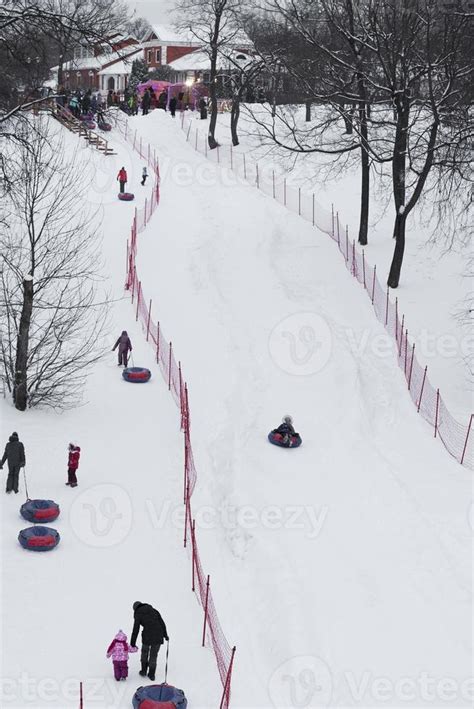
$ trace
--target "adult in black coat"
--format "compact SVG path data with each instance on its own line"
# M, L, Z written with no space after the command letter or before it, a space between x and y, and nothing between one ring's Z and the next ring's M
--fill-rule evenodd
M151 97L150 93L148 89L146 89L143 96L142 101L142 115L146 115L148 114L151 103Z
M146 676L148 671L148 677L154 682L155 676L158 652L160 647L165 640L169 641L166 626L159 612L149 604L137 601L133 604L134 616L134 624L130 642L132 647L136 647L136 641L141 626L143 627L142 636L141 663L141 669L139 673L142 676Z
M25 466L26 464L25 452L23 443L19 441L19 438L17 432L13 432L5 448L4 454L0 462L0 469L3 469L4 462L8 461L9 474L7 479L6 492L9 493L13 490L16 493L18 493L18 483L20 468Z
M177 106L178 102L176 97L172 97L169 103L170 112L172 117L175 117Z

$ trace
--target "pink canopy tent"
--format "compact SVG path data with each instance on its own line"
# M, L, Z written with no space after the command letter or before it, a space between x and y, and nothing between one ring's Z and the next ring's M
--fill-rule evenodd
M159 80L155 80L151 79L147 81L139 84L138 83L137 90L140 95L143 95L146 89L151 88L154 93L160 93L164 90L167 90L170 85L170 82Z
M181 83L171 84L168 88L168 100L174 97L178 99L178 104L178 108L181 109L187 106L194 110L197 106L201 97L207 97L209 94L208 87L201 82L196 82L189 86L185 83ZM179 100L181 93L183 96L182 101Z

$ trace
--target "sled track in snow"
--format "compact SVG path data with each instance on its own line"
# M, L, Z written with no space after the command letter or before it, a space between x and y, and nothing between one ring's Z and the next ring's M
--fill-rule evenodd
M184 460L183 502L185 506L184 546L190 545L192 564L192 589L204 611L202 645L210 644L214 652L223 689L220 705L220 709L227 709L230 705L231 682L234 659L236 648L230 646L223 632L216 610L210 586L210 576L204 573L197 544L194 520L192 514L191 499L197 478L192 449L190 430L190 416L187 387L182 374L181 363L176 361L171 342L167 342L161 330L159 322L152 321L151 301L147 306L136 268L137 237L146 227L160 201L160 180L159 163L155 151L138 136L136 130L133 134L128 130L126 121L122 125L117 115L115 125L137 153L146 161L153 171L155 182L150 200L146 200L143 209L136 209L127 248L127 275L125 288L131 292L131 302L136 310L136 321L140 320L147 340L155 349L156 359L169 390L180 409L181 417L181 427L184 439Z
M399 313L398 298L391 302L388 287L384 288L378 278L376 266L370 266L366 260L364 250L360 251L354 240L350 240L348 227L343 228L340 224L338 213L331 204L331 213L316 202L315 194L293 188L287 184L287 179L241 152L234 151L232 146L219 146L214 150L209 150L205 134L200 141L198 129L193 135L191 118L186 121L184 111L179 122L187 141L197 151L219 167L232 170L237 180L243 180L252 185L332 238L337 244L347 269L362 286L370 299L376 316L394 340L397 348L399 365L403 372L409 394L417 410L433 428L435 438L439 438L450 455L468 469L474 470L474 441L471 432L474 414L470 415L467 425L459 422L449 411L438 389L431 384L427 373L428 367L420 364L415 353L415 343L409 339L405 315Z

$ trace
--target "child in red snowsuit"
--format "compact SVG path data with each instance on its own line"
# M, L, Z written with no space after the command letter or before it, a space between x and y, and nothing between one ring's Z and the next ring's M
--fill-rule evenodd
M128 674L128 654L130 653L137 652L137 648L133 647L128 644L126 635L121 629L119 631L109 646L107 653L108 658L112 657L114 670L115 679L118 681L127 679Z
M75 488L78 485L77 480L76 472L79 465L80 453L81 448L71 443L70 443L68 448L69 452L68 459L68 482L65 484Z

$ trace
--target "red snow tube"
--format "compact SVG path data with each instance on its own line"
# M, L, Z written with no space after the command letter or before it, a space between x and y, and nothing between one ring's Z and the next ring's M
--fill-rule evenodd
M123 193L119 193L118 196L119 200L124 201L130 201L134 200L134 194L132 193L125 192Z
M39 522L44 523L53 521L60 515L60 508L55 501L39 499L37 500L28 500L20 507L20 513L23 518L33 523Z
M48 527L36 526L21 530L18 536L18 539L22 547L29 550L41 552L53 549L59 544L60 536L57 530Z
M129 382L136 383L145 383L149 381L151 377L151 373L149 369L138 367L131 367L123 369L122 375L125 380Z
M283 435L274 430L268 434L268 438L269 442L277 446L287 448L294 448L299 447L302 443L301 437L298 432L291 436L291 440L285 444Z
M112 127L112 125L108 123L104 122L100 121L102 122L98 122L98 128L103 131L111 131Z

